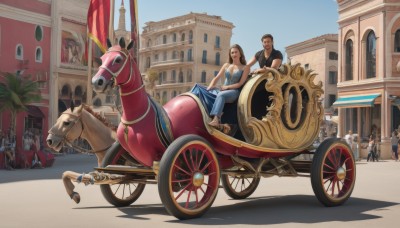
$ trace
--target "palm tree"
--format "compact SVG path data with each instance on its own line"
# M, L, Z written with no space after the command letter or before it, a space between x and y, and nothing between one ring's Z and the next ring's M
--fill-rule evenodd
M23 111L27 111L27 105L28 105L34 102L39 102L42 98L39 89L39 85L37 81L33 81L30 76L18 76L14 74L10 73L1 73L2 79L0 79L0 112L6 111L10 111L11 115L11 124L10 128L13 133L15 133L16 122L17 114Z

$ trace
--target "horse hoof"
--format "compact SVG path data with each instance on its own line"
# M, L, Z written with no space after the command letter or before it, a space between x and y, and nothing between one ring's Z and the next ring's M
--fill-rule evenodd
M78 205L80 202L80 197L79 193L75 192L74 191L71 195L71 199L73 199Z

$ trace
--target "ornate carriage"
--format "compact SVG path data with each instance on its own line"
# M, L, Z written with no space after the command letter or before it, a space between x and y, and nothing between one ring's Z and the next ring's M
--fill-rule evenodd
M192 93L185 93L173 99L162 107L152 100L146 93L137 67L128 52L130 45L126 49L123 40L119 46L110 47L97 74L92 78L92 84L96 92L102 92L113 86L119 86L123 109L123 113L117 133L118 141L108 150L102 165L90 174L93 183L101 184L101 191L108 202L118 207L131 205L142 193L146 184L157 184L160 197L169 213L180 219L185 219L199 217L210 208L218 192L220 181L226 193L234 199L243 199L249 196L256 190L261 177L282 176L311 176L312 188L319 201L326 206L335 206L343 204L351 195L355 182L355 164L352 152L348 145L337 139L331 138L324 141L315 149L312 145L318 134L323 116L323 108L320 100L322 84L315 84L314 79L316 75L298 65L284 65L280 71L272 69L262 74L251 76L242 89L238 101L225 107L222 121L238 126L237 130L228 135L206 124L211 120L200 98ZM304 157L312 159L299 159Z

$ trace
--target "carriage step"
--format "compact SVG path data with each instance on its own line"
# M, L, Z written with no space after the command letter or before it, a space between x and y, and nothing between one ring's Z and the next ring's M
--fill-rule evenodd
M153 169L148 167L127 166L120 165L109 165L105 167L96 167L95 170L107 173L129 174L138 174L155 175L155 173Z

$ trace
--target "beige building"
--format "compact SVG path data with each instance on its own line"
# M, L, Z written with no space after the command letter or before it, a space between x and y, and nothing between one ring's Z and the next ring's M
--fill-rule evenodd
M338 136L343 137L349 129L360 135L360 141L367 140L368 136L372 135L381 141L381 156L388 159L391 154L390 142L391 132L400 125L400 112L396 105L400 96L400 72L396 68L400 63L400 2L396 0L338 0L339 22L339 47L338 98L334 104L339 110L339 121ZM361 157L366 157L366 150L361 151Z
M211 80L218 72L223 64L227 61L231 38L234 25L230 22L222 20L220 16L212 16L205 13L191 13L184 15L156 22L147 22L141 35L139 54L140 71L145 74L151 70L155 76L154 85L150 87L149 93L155 98L163 104L172 98L182 93L189 91L195 83L204 84L208 84Z
M309 69L313 70L317 75L314 80L316 82L321 81L323 85L324 94L322 95L326 117L329 118L334 114L334 109L330 107L336 101L337 95L337 86L338 64L338 34L327 34L307 40L306 41L291 45L285 48L288 57L288 61L293 65L297 64L301 64L306 70Z

